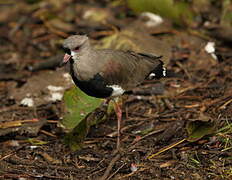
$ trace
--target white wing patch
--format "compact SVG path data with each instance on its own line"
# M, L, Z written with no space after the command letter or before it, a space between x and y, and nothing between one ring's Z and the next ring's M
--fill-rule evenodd
M163 67L163 75L165 78L166 74L166 69L167 68Z
M153 72L149 74L148 79L151 80L156 78L156 73ZM162 69L162 76L165 77L166 75L166 69L164 66Z
M113 91L111 95L112 96L120 96L121 95L126 91L124 90L118 85L110 85L106 87L110 87L114 90Z
M149 79L151 80L155 78L156 74L155 73L151 73L148 78Z

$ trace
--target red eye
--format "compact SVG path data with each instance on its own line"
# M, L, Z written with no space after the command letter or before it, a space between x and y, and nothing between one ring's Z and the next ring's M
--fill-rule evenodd
M78 46L73 50L78 51L79 51L80 47L81 46Z

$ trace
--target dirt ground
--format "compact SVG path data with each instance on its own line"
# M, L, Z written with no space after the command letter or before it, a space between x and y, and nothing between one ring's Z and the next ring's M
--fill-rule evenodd
M200 21L191 24L189 28L173 25L169 20L165 19L163 24L153 27L147 26L148 19L135 14L124 5L118 5L108 1L74 1L70 0L54 1L23 1L17 2L9 0L0 3L0 25L0 170L0 179L15 179L19 180L42 179L73 179L77 180L92 179L135 179L232 179L232 69L231 28L223 27L219 25L213 13L218 11L217 7L204 14L204 21L210 22L212 27ZM112 40L110 48L117 48L115 45L129 43L134 51L143 51L151 49L163 55L167 68L171 73L172 77L159 80L146 81L129 95L123 96L123 124L121 142L121 152L115 155L117 124L114 112L103 122L91 127L81 150L73 152L64 142L65 131L59 126L59 122L64 116L64 105L61 94L72 86L67 69L57 67L64 53L61 47L63 39L72 34L84 34L91 38L94 45L106 47L102 44L107 37L128 38L124 43ZM50 85L64 88L55 92L47 87ZM215 42L215 51L209 52L206 47L212 48L214 44L209 42ZM192 135L192 131L196 131L197 135ZM125 33L132 32L132 36ZM164 44L161 49L160 42ZM99 16L95 17L96 11Z

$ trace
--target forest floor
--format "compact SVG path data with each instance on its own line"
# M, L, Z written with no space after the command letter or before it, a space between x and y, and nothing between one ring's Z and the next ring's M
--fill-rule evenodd
M1 6L0 19L0 139L0 179L126 179L232 179L232 60L231 39L225 37L226 31L210 32L210 36L204 36L199 29L209 30L201 25L192 30L174 28L169 21L157 27L147 27L142 18L129 13L127 8L123 6L110 6L104 1L81 1L77 3L70 0L60 1L43 1L33 4L22 1L16 3L12 1ZM123 97L123 124L121 142L121 152L117 154L113 153L116 147L117 121L114 112L103 122L91 127L81 150L73 152L63 141L65 133L58 123L64 115L64 101L58 97L53 97L48 86L61 86L67 89L72 86L65 68L56 67L62 59L63 53L61 46L63 39L74 33L85 33L91 38L93 44L97 44L107 37L126 35L120 33L134 29L138 35L130 37L136 46L135 50L142 49L146 46L159 52L167 52L167 57L163 53L167 69L175 73L175 77L158 80L146 81L129 95ZM214 46L208 42L216 42L216 52L207 53L206 45ZM156 50L162 46L152 48L152 43L156 44L156 40L165 44L164 49ZM91 14L97 12L101 14L100 19L92 19ZM196 130L198 135L190 137L191 132Z

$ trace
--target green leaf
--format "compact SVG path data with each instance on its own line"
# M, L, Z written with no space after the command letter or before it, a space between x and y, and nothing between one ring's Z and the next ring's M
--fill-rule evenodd
M221 22L220 22L222 26L226 26L231 27L232 25L232 11L231 13L232 5L232 1L230 0L224 0L222 4L222 11L221 18Z
M193 19L193 13L188 3L178 1L178 2L171 0L142 0L144 1L138 0L127 0L128 6L133 10L136 12L143 12L147 11L155 13L167 18L171 19L175 23L179 25L183 25L186 23L190 23Z
M207 122L197 121L193 121L195 122L190 122L188 123L186 129L187 127L187 131L189 135L189 137L187 139L188 141L193 142L197 141L203 137L207 135L211 134L215 132L215 123L213 122Z
M48 144L46 143L48 142L37 139L33 138L30 138L26 140L33 145L41 145Z
M68 144L72 151L76 151L82 148L82 143L87 135L89 131L90 127L100 122L105 120L112 111L114 109L112 108L113 106L111 102L108 106L104 105L103 105L96 109L92 112L87 115L72 131L65 136L64 140L66 144Z
M61 123L66 129L71 130L75 127L83 120L84 120L87 115L92 112L98 107L100 106L100 105L104 100L102 99L91 97L87 95L78 88L76 87L74 87L69 90L67 90L64 94L64 104L66 113Z
M69 145L69 147L70 147L72 151L80 150L81 149L83 140L84 140L88 133L90 125L89 127L85 118L84 120L79 123L71 132L65 135L64 140L65 144Z
M91 97L87 95L78 88L76 87L66 91L64 94L64 102L66 114L65 114L64 118L61 123L64 127L69 133L65 135L64 142L74 151L78 150L82 147L82 143L87 135L91 126L105 120L110 113L112 112L113 108L113 103L110 102L109 104L104 104L104 99L102 99Z
M26 0L26 3L31 4L39 3L41 0Z

